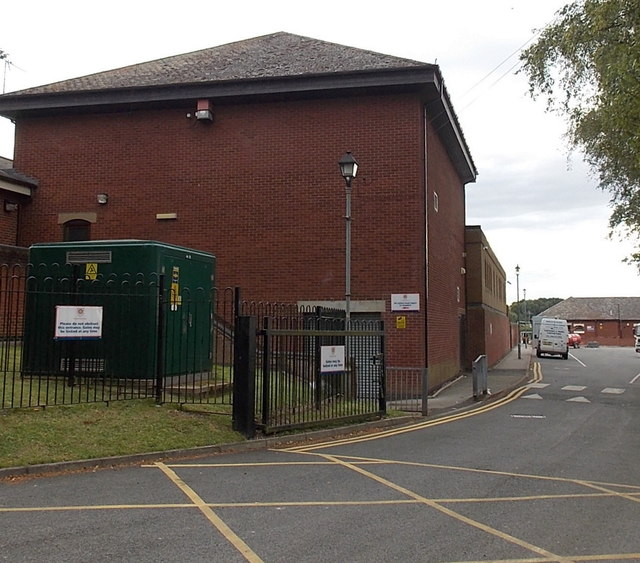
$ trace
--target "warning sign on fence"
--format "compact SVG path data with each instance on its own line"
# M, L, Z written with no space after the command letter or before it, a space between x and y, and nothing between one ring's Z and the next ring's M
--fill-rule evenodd
M55 337L56 340L77 340L98 339L102 338L103 307L99 306L56 306Z
M345 371L345 346L321 346L321 373L340 372Z

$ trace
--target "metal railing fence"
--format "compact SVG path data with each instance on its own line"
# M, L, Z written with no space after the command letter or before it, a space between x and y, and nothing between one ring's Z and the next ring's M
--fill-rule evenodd
M428 402L427 392L428 388L428 382L426 378L426 368L416 367L401 367L391 366L386 368L387 409L411 413L416 413L427 414Z
M247 378L246 383L254 387L246 394L247 408L253 410L253 417L240 417L245 420L252 418L256 428L268 433L344 420L378 417L385 413L384 330L382 321L352 321L349 330L345 330L344 312L337 316L324 310L292 310L280 315L254 317L256 326L255 359L252 363L253 379Z
M247 421L248 436L258 429L264 433L384 416L387 396L384 348L384 328L382 320L352 320L347 331L343 312L278 303L241 301L239 288L190 287L181 285L178 296L162 274L121 273L87 279L72 265L68 264L42 272L37 267L0 265L0 409L39 407L137 399L214 405L215 410ZM252 350L252 372L238 383L238 358L247 356L247 350ZM238 319L254 318L254 330L241 342L237 342ZM86 321L87 312L97 315L90 323ZM236 406L235 402L238 395L244 399Z
M229 289L218 291L214 288L182 287L179 296L166 289L162 275L125 274L86 280L68 266L42 276L37 268L0 265L0 408L36 407L145 398L155 398L158 402L211 403L230 406L232 398L233 330L236 306L234 291ZM99 310L99 337L80 330L82 314L91 308Z

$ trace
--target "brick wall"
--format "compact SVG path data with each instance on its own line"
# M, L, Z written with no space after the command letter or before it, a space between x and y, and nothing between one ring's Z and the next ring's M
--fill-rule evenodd
M361 166L352 194L352 299L390 299L390 293L420 293L422 311L409 315L406 329L388 331L388 365L423 366L425 362L425 211L422 102L411 95L379 96L213 106L214 122L208 125L185 117L195 109L195 103L169 109L19 119L16 129L15 167L40 181L37 195L22 219L20 243L26 246L36 242L63 240L58 213L96 213L97 221L91 225L91 239L132 238L157 240L213 252L217 257L218 287L241 285L244 298L282 301L344 299L344 230L345 187L337 162L346 150L351 150ZM454 375L460 360L458 318L464 309L464 290L460 274L464 230L464 201L461 185L435 132L429 130L429 196L438 191L441 212L430 216L429 236L435 241L430 255L432 283L429 290L430 356L443 374ZM176 220L156 220L158 213L177 213ZM95 194L109 193L108 204L98 205ZM390 329L395 319L388 306L385 318Z
M614 320L582 321L585 326L586 332L581 335L582 341L581 345L586 346L590 341L594 341L603 346L634 346L635 340L633 333L633 325L639 321L629 321L623 320L619 321L616 319Z
M18 338L22 335L25 279L28 252L27 248L22 248L0 244L0 338Z
M28 249L9 245L0 244L0 264L7 265L10 269L14 266L21 268L27 267Z
M16 197L12 197L0 190L0 245L14 245L16 242L18 223L18 218L20 211L20 209L10 212L4 211L4 200L14 201Z
M428 293L428 344L430 385L437 386L456 375L461 370L461 336L464 326L465 301L464 258L465 216L464 189L435 131L429 126L427 139L428 161L427 195L429 256L428 261L429 278Z
M483 354L487 356L488 365L492 366L502 359L517 342L516 338L511 336L511 326L507 316L486 306L478 305L469 308L467 318L467 351L466 366L469 370L472 363L479 355Z
M511 329L505 297L506 275L479 226L467 226L465 230L466 273L465 278L467 294L467 345L465 367L471 369L472 362L480 355L487 355L488 366L493 366L507 354L515 340L511 335Z

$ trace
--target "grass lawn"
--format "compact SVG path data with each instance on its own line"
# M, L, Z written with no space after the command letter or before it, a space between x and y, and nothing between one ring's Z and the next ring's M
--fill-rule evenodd
M186 406L182 409L176 404L157 405L153 399L95 404L49 407L45 409L11 409L0 411L0 468L160 451L237 442L245 440L242 435L231 430L231 415L201 412L211 407L203 405ZM230 406L215 405L216 413Z

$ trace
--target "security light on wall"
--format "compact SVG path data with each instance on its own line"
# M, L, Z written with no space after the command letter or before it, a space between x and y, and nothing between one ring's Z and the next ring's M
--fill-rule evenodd
M18 203L13 202L6 200L4 202L4 211L7 212L13 212L18 210Z
M109 198L108 194L104 193L101 193L97 194L97 202L102 205L107 203Z
M199 121L206 121L210 122L213 121L213 115L210 101L206 99L201 99L197 101L197 108L195 114L196 119Z

